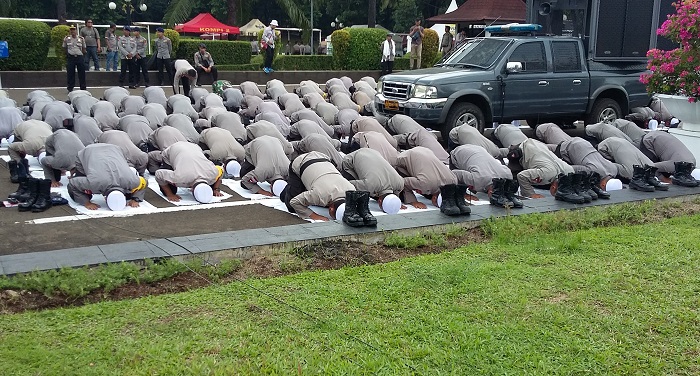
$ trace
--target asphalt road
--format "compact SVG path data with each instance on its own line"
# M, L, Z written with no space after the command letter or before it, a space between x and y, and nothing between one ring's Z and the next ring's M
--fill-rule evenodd
M303 223L304 221L293 215L257 204L133 216L124 218L116 218L77 220L44 224L28 224L27 221L42 218L70 216L76 214L75 210L67 206L54 207L44 213L18 212L17 208L8 208L0 207L0 225L2 237L0 244L0 255L34 252L76 247L108 244L148 239L182 236L257 228L271 227ZM10 182L6 163L0 161L0 197L5 197L16 190L17 185ZM146 193L146 201L157 207L167 207L174 206L150 190ZM6 89L12 98L19 104L24 104L29 89ZM64 88L45 89L58 100L67 100L67 92ZM233 195L228 201L244 200L238 195L222 185L223 190ZM89 88L94 97L100 98L105 88ZM566 131L572 135L581 136L584 130L580 128ZM523 132L532 137L534 132L525 126ZM143 89L130 90L134 94L141 94ZM172 93L166 88L166 96ZM491 130L487 130L486 134L490 136Z

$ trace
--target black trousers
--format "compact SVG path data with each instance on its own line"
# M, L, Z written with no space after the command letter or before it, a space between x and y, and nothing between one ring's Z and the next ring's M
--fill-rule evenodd
M218 80L218 72L216 66L212 67L210 73L214 82ZM197 67L196 69L198 76L198 85L199 83L199 79L203 74L207 74L202 67Z
M128 79L128 83L130 86L135 84L136 75L135 74L135 68L132 59L121 59L121 65L120 69L121 69L119 77L119 84L122 85L126 82L125 81L127 70L129 75Z
M381 75L390 74L392 73L393 69L394 61L390 61L389 60L381 62L381 66L382 70L381 71Z
M67 55L66 59L67 77L67 90L72 91L75 86L75 72L77 68L79 84L81 90L86 90L85 60L83 55L77 56Z
M275 51L275 49L269 46L265 49L265 54L264 67L267 68L271 68Z
M142 75L145 84L149 84L148 69L148 59L142 57L138 59L132 59L132 63L134 68L134 83L139 84L141 80Z
M191 87L189 78L185 77L182 77L180 80L180 84L182 85L183 89L183 93L184 95L189 97L190 89Z
M172 81L174 77L173 72L173 68L170 59L162 59L158 58L156 61L156 65L158 70L158 74L159 84L162 85ZM163 72L164 67L167 72L169 78L168 82L164 81Z

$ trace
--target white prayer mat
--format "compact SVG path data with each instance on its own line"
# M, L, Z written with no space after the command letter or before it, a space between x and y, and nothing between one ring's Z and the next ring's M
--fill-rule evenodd
M223 179L222 184L226 186L245 199L254 200L274 199L279 200L277 197L271 197L260 194L256 194L245 188L241 184L241 180L227 179ZM271 193L271 188L270 184L266 182L258 183L261 188Z
M207 204L203 204L195 200L194 196L190 189L181 188L179 187L176 193L178 195L181 197L181 201L175 202L169 201L162 193L159 186L156 181L155 176L147 176L149 188L153 190L157 194L165 200L170 203L177 206L202 205L209 205ZM211 203L217 203L232 197L232 195L222 191L223 196L219 197L214 196Z
M29 164L29 168L30 172L41 171L43 172L43 168L39 163L38 158L33 156L27 156L26 159L28 160ZM6 162L9 162L12 158L8 155L2 155L4 156L0 156L0 158Z

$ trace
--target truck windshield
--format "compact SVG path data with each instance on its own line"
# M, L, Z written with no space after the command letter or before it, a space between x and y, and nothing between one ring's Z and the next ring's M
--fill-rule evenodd
M498 58L509 43L509 40L499 39L491 39L477 38L466 42L453 53L448 56L439 66L472 67L486 69L493 64L496 59Z

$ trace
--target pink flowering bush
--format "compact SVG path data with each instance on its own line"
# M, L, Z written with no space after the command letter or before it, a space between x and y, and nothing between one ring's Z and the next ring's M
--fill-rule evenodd
M652 72L643 74L639 80L646 85L648 93L657 93L687 96L690 102L694 102L700 98L700 0L680 0L675 3L676 13L669 16L657 31L658 34L678 43L680 47L670 51L655 49L648 51L648 69Z

